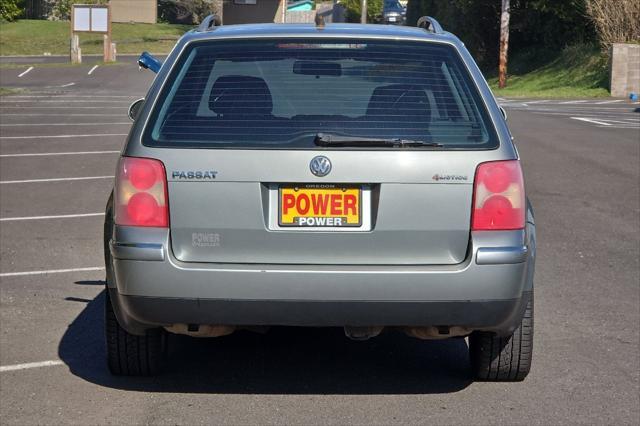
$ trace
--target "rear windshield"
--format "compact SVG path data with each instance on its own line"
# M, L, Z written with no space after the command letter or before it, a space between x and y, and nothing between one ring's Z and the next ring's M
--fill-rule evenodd
M446 148L484 149L498 147L497 138L480 95L461 59L453 47L434 43L379 40L329 39L260 39L195 42L186 48L167 81L152 114L144 136L144 145L163 146L281 149L313 149L317 133L356 138L397 138L440 143Z

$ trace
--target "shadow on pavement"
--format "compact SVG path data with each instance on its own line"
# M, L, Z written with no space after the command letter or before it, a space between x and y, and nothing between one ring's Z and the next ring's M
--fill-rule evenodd
M154 378L131 378L111 376L106 366L103 329L105 291L92 300L68 328L59 345L58 354L73 374L95 384L120 389L151 392L270 394L416 394L456 392L468 386L470 376L467 345L463 339L436 341L421 341L396 333L389 333L365 342L355 342L347 339L340 328L316 328L274 327L265 335L242 331L220 338L200 339L171 335L169 341L169 356L164 373Z

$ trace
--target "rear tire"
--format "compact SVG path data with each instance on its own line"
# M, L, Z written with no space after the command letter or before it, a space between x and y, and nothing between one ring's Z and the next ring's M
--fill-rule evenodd
M165 335L162 329L156 329L148 330L144 336L139 336L128 333L118 322L112 306L108 290L107 289L105 300L105 325L107 352L107 360L109 369L112 374L122 376L147 376L154 375L160 372L162 364L164 352Z
M166 345L166 335L163 329L156 329L148 330L144 336L133 335L120 326L114 311L108 288L113 279L112 261L109 249L109 243L113 229L112 207L113 197L112 193L107 204L104 228L104 250L107 285L105 291L105 328L107 352L107 362L110 372L115 375L124 376L144 376L155 375L160 371L164 357Z
M469 340L470 359L474 380L487 381L508 382L521 381L527 376L531 368L534 324L533 318L534 310L533 292L531 294L521 323L511 336L499 337L490 332L477 331L472 333Z

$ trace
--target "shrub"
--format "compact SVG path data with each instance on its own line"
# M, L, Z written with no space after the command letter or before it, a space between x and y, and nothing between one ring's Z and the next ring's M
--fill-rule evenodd
M198 25L208 14L216 13L221 1L203 0L158 0L158 15L159 21L176 24Z
M361 0L345 0L341 2L346 9L346 17L348 22L360 22L361 12ZM370 23L378 22L381 18L383 6L383 0L367 0L367 22Z
M22 13L22 0L0 0L0 21L12 21L18 18Z

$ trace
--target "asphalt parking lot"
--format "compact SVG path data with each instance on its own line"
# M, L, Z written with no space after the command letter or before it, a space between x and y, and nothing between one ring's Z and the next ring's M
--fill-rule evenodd
M111 188L116 158L131 124L126 116L128 104L143 95L154 76L129 64L97 67L34 68L20 77L29 67L0 70L0 87L24 87L30 91L0 98L0 419L3 424L207 423L246 424L395 424L418 423L443 424L639 424L640 415L640 106L621 99L569 100L500 100L509 113L509 123L523 160L528 192L535 209L539 243L536 276L536 323L533 370L525 382L512 384L471 383L465 340L423 342L392 333L366 342L348 341L339 329L274 329L265 335L242 332L216 339L201 340L172 336L168 371L157 378L116 378L109 375L104 360L103 326L104 278L101 237L104 206Z

